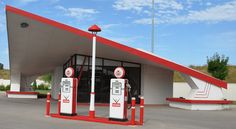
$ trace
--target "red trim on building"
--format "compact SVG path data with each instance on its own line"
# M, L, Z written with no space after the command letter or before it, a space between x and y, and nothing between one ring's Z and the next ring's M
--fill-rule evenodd
M170 101L171 102L177 102L184 103L199 104L232 104L233 102L234 101L222 100L192 100L180 98L167 98L166 100Z
M147 53L143 51L137 50L137 49L126 46L102 37L97 36L97 40L98 42L109 46L128 53L135 55L139 57L156 63L160 65L162 65L173 70L175 70L191 76L210 83L223 88L227 89L227 83L218 79L215 78L207 75L198 71L192 69L173 62L157 56ZM70 26L42 17L25 11L6 5L6 11L10 11L10 12L18 14L38 21L67 31L87 38L92 39L93 35L89 33Z
M38 95L40 93L38 92L25 92L11 91L6 91L7 94L14 94L27 95Z

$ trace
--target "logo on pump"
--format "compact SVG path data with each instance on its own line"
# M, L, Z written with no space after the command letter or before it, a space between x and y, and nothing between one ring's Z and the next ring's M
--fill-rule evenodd
M121 98L117 99L114 99L113 97L113 101L116 103L112 103L112 107L120 107L121 105L122 104L118 103L120 99Z
M64 96L63 103L69 103L70 102L69 97L70 96Z
M123 78L125 75L125 71L123 67L117 67L114 71L114 73L115 77L119 78Z

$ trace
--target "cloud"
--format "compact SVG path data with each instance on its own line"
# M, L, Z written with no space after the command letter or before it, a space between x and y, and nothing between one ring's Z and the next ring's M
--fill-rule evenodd
M132 43L136 42L137 44L137 40L141 39L144 37L142 36L131 36L127 37L129 36L125 37L124 36L122 37L114 37L110 36L109 38L114 41L116 41L120 43L128 44L133 45Z
M18 2L25 3L30 3L39 1L41 0L17 0ZM54 2L59 2L61 0L49 0L47 1Z
M64 14L66 16L73 17L77 19L78 20L82 20L82 19L90 17L94 14L99 13L99 12L94 9L78 8L66 8L62 6L58 5L54 7L59 10L61 10Z
M144 10L142 9L149 8L149 10L152 6L152 0L117 0L113 5L113 7L117 10L129 10L140 13L140 12ZM183 6L179 3L174 0L158 0L158 1L156 0L155 2L155 6L159 9L161 10L166 9L170 9L179 10L183 9Z
M112 23L110 24L101 24L100 26L102 30L102 32L107 33L114 34L112 33L116 31L114 30L117 30L118 27L118 30L123 27L124 27L128 26L126 24L116 23Z
M37 0L18 0L18 2L25 3L29 3L39 1Z
M225 21L236 21L236 1L231 1L233 2L228 2L222 5L219 5L205 9L206 10L194 11L190 11L188 15L184 16L177 17L171 20L171 22L178 23L191 23L200 22L215 23Z
M6 20L4 10L0 10L0 32L2 32L6 30Z
M152 24L152 18L144 18L135 20L134 21L133 23L140 24L144 24L142 25L148 24ZM154 21L157 21L156 17L154 20ZM156 23L157 22L155 22L155 23Z
M207 2L206 4L207 6L211 6L213 4L211 2Z
M25 6L29 4L33 4L32 3L36 4L40 2L47 2L47 4L54 4L60 1L61 0L45 0L47 1L43 0L13 0L15 5L20 6Z
M104 29L109 29L116 26L121 25L119 24L105 24L100 26Z
M164 23L171 24L186 24L203 22L206 23L214 23L223 22L236 21L236 2L235 0L233 1L227 2L223 4L219 5L212 6L212 5L207 8L201 10L195 11L188 10L187 14L180 15L179 13L174 14L168 13L170 15L164 15L160 16L160 14L157 19L156 18L158 24ZM151 18L140 18L142 19L138 19L134 20L134 23L141 24L151 24Z
M0 32L6 31L5 30L5 23L4 23L0 21Z
M116 0L113 6L116 10L129 11L143 16L144 15L149 16L149 18L143 18L134 20L134 23L141 24L151 24L152 6L152 0ZM181 3L174 0L155 0L155 5L154 3L155 11L155 15L159 17L161 17L161 19L158 18L158 23L162 23L167 22L165 21L169 19L166 17L172 17L177 15L177 11L180 11L184 9L183 3L182 5Z

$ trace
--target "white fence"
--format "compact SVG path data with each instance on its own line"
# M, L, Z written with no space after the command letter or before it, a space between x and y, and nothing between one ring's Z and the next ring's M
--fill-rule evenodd
M182 82L178 83L176 82L174 83L173 92L173 97L182 97L186 98L190 90L190 88L187 83ZM236 83L228 83L228 89L223 89L223 93L224 93L226 99L236 101Z

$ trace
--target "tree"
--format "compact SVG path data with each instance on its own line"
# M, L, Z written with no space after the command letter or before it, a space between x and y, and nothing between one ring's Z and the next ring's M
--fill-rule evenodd
M51 73L47 73L49 74L46 74L40 77L40 79L44 81L45 82L51 83L52 77Z
M1 62L0 65L0 70L2 70L4 66Z
M215 53L212 57L208 58L207 56L208 72L211 73L212 76L221 80L225 80L226 76L227 78L228 73L228 69L227 65L229 58L230 57L226 57L223 55L220 56L218 53Z
M37 84L36 80L35 80L32 85L33 90L35 91L37 88Z

